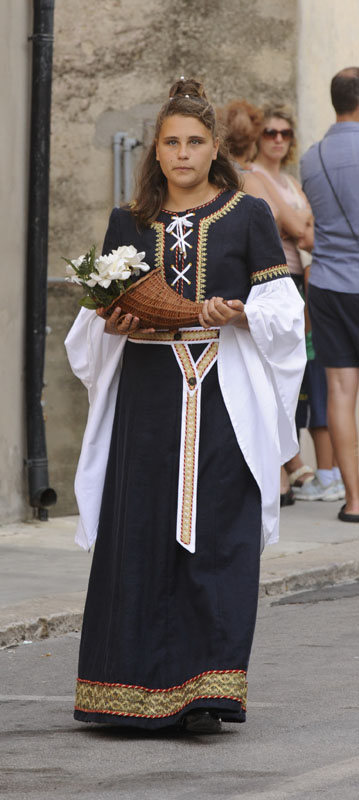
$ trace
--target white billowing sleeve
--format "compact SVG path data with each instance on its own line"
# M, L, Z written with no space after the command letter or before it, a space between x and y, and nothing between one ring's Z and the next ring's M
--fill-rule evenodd
M298 452L298 445L295 424L295 416L301 384L306 363L306 351L304 327L304 303L293 281L289 278L281 278L264 284L252 287L245 306L250 332L264 365L269 373L276 399L278 411L278 429L281 457L281 463L285 463Z
M123 350L127 337L104 334L104 320L92 311L82 308L65 341L68 358L73 372L87 387L89 399L89 413L75 479L75 492L80 516L75 540L82 548L89 549L96 539L103 488L113 423Z
M279 538L280 465L290 459L299 450L295 426L295 414L300 387L306 361L304 330L304 304L291 278L280 278L252 288L245 306L250 331L230 325L221 328L218 358L218 373L221 390L240 448L261 492L263 534L265 543L275 543Z

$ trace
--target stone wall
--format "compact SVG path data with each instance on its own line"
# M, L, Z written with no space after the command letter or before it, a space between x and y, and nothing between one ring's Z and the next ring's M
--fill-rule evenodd
M50 485L55 488L58 498L56 506L50 509L51 516L63 515L77 513L77 508L73 491L73 481L88 410L87 391L73 375L68 363L63 343L74 318L78 311L78 300L81 295L81 288L54 280L49 283L47 315L48 329L45 376L46 386L44 393Z
M196 4L188 0L120 0L56 0L53 90L49 269L52 277L61 276L65 270L60 255L75 257L95 242L100 248L113 201L113 167L112 136L120 130L147 144L151 136L156 113L167 97L170 84L182 74L202 78L212 102L220 104L236 97L244 97L258 103L274 99L296 104L296 1L274 0L197 0ZM86 395L66 365L62 341L74 315L76 304L68 286L52 283L49 288L49 322L52 332L48 339L46 371L46 393L47 435L51 482L60 497L53 513L72 513L75 508L72 485L86 414ZM134 154L137 163L143 148L138 147Z
M169 85L182 74L199 76L203 80L213 102L218 103L240 96L260 103L269 99L281 99L296 105L296 0L284 3L280 0L212 0L147 0L106 0L100 3L96 0L57 0L55 11L55 33L52 130L50 238L50 274L59 275L64 270L58 255L66 253L80 253L92 242L101 243L113 200L112 190L113 174L112 137L117 130L124 130L142 142L147 137L158 108L167 97Z

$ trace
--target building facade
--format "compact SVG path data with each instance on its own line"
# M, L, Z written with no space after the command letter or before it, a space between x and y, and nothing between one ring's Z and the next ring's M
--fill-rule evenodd
M155 115L167 96L170 84L182 75L201 78L213 103L219 105L239 96L260 105L272 100L289 104L297 113L300 151L322 136L333 120L328 87L333 73L358 61L355 32L359 24L358 0L346 0L345 9L339 0L234 0L146 0L76 0L56 0L52 111L48 310L49 335L47 345L44 395L50 477L59 499L51 514L74 514L76 507L72 486L87 412L87 394L72 375L66 362L63 341L78 308L78 290L64 282L64 256L77 257L94 243L100 248L114 200L128 191L127 166L131 175L152 135ZM1 230L9 271L5 271L6 293L0 299L4 335L0 344L1 356L9 381L1 400L0 523L29 514L24 480L23 367L23 324L26 224L26 199L30 54L27 40L31 27L31 4L26 0L1 0L0 27L3 46L0 55L5 67L0 72L2 107L7 109L4 141L0 145L5 178L1 202ZM122 166L122 182L114 188L114 134L125 133L128 151Z

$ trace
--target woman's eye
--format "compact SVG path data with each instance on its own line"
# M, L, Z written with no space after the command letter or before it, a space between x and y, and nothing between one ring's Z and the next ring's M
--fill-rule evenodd
M200 144L200 140L195 138L191 140L191 143L194 144Z

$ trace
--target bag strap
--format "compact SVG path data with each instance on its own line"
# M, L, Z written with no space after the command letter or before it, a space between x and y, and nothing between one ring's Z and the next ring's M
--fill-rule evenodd
M356 234L347 215L339 198L330 179L326 168L323 159L321 151L322 141L319 141L319 156L322 167L327 180L332 191L338 206L347 223L354 238L359 245L359 235Z

